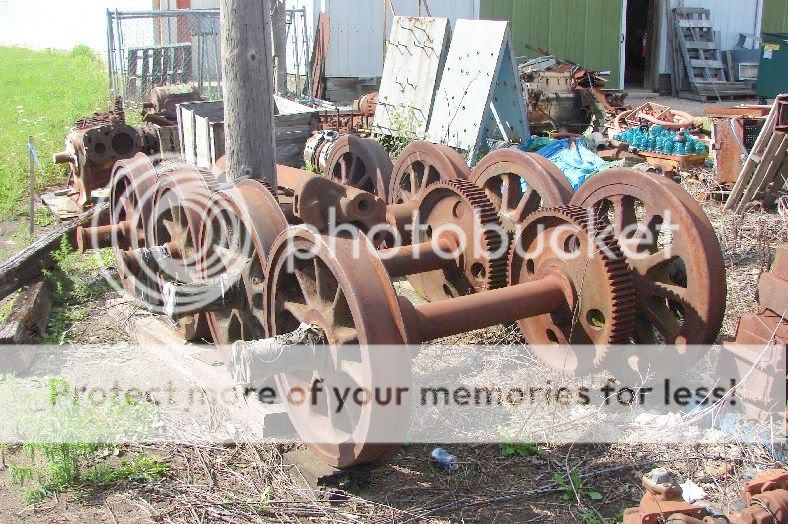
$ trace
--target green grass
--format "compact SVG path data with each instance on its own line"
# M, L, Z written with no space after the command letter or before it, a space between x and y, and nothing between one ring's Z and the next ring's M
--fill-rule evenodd
M32 136L46 174L37 172L37 189L65 181L67 170L62 166L54 166L51 161L51 153L62 150L65 134L76 119L109 108L108 81L105 65L86 47L78 47L70 52L49 51L36 51L19 48L0 47L0 97L2 101L0 105L0 218L6 219L27 214L27 206L22 203L28 192L29 158L27 148L28 136Z

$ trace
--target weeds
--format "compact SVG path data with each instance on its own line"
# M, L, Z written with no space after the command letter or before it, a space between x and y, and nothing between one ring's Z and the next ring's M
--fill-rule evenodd
M396 159L409 144L416 140L422 140L426 137L421 130L423 126L416 114L417 113L411 108L408 110L397 110L392 113L390 121L391 135L377 135L373 137L387 152L392 159Z
M25 463L8 464L12 480L22 487L24 498L30 503L37 503L52 495L75 487L88 486L101 486L123 481L137 481L154 482L163 479L169 473L169 466L160 459L142 453L129 460L122 460L113 466L121 452L116 442L130 440L136 436L142 436L154 426L153 412L150 407L127 396L117 397L98 403L75 396L71 385L62 378L49 378L44 391L39 388L31 390L17 383L13 377L4 377L0 382L0 405L11 404L17 408L8 419L6 431L14 431L24 437L23 451L27 459Z
M517 456L521 457L544 456L545 452L540 448L538 444L530 442L521 442L522 439L518 438L514 433L504 428L498 427L498 433L500 438L499 451L500 455L504 457L510 457Z
M84 304L106 292L109 288L104 279L96 275L102 267L111 267L114 263L114 255L111 249L102 250L98 255L82 255L73 251L65 236L59 247L52 255L55 262L55 269L45 270L44 275L48 282L52 291L54 305L45 342L51 344L62 344L68 341L70 329L74 324L86 318L87 314Z
M601 500L603 496L599 491L587 484L580 476L576 469L573 469L568 476L558 472L554 473L552 480L556 483L561 491L560 496L562 500L567 501L574 500L579 497L586 497L595 501Z

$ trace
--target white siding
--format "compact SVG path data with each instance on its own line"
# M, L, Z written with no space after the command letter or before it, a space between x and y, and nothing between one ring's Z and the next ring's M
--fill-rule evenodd
M106 8L124 10L151 10L152 0L81 0L77 3L63 0L0 0L0 45L36 48L70 49L77 45L87 45L98 52L106 54L107 47Z
M711 10L711 16L715 31L719 33L719 41L723 50L728 50L734 47L738 41L739 33L760 34L761 22L760 18L763 0L683 0L684 7L699 7ZM669 52L667 34L669 22L665 21L661 37L660 73L666 74L670 72ZM665 6L665 1L671 1L670 8L679 6L679 0L662 0L663 14Z
M329 15L331 32L327 65L327 77L380 77L383 71L384 41L392 27L392 19L390 10L386 9L386 21L384 34L384 0L323 0L322 6ZM428 0L432 16L449 18L452 23L459 19L477 19L479 11L479 0ZM417 16L419 12L417 0L392 0L396 16ZM421 14L426 17L426 10Z

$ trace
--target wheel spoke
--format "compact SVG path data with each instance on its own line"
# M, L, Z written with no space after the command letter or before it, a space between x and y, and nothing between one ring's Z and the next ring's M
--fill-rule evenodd
M515 207L512 201L512 196L513 190L512 183L514 178L514 175L508 173L501 176L501 211L506 214Z
M513 219L518 223L524 220L527 215L535 211L539 208L541 201L540 195L533 189L529 187L522 196L513 214Z
M287 311L291 313L297 320L302 321L309 309L308 305L297 302L291 301L285 301L283 304L283 308Z
M614 232L617 238L622 238L625 230L629 230L633 225L637 223L637 219L635 209L635 202L633 198L623 195L615 195L610 198L613 206L614 218L613 222L614 228Z
M670 344L674 343L679 334L681 329L681 325L670 310L665 306L659 306L660 312L650 301L646 301L639 309L644 316L646 320L664 336L666 343Z
M674 260L674 258L669 256L667 252L663 250L660 250L655 253L642 257L634 257L629 261L641 276L646 276L653 272L663 268Z

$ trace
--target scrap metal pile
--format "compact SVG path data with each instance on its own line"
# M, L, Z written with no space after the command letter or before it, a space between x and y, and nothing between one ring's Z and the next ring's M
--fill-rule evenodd
M220 161L212 172L188 166L155 167L144 153L116 162L111 173L111 224L78 231L81 249L114 247L123 286L153 310L169 314L187 340L211 339L225 363L236 357L240 341L252 343L312 325L323 335L325 350L278 359L260 371L286 389L344 377L365 388L410 375L410 353L375 351L374 345L411 345L501 324L517 323L525 339L547 364L575 373L593 372L611 364L609 344L669 343L703 344L715 341L725 309L725 271L720 247L711 225L696 201L679 186L662 176L614 168L591 179L575 194L562 173L545 158L513 149L492 151L472 171L461 155L447 146L413 141L393 164L377 142L347 135L337 140L326 160L325 176L278 165L276 189L254 178L228 184ZM320 459L339 468L387 459L399 445L368 442L368 433L393 423L370 406L361 406L349 419L335 417L330 408L286 406L294 428ZM405 277L428 302L418 305L396 293L393 281ZM678 225L667 245L659 230L667 217ZM625 358L627 374L656 364ZM653 234L651 242L627 233L636 223ZM669 360L677 366L690 365L690 353L676 352ZM343 443L325 444L325 433L344 435ZM570 344L592 344L596 351L577 351ZM331 223L344 227L344 233L332 233ZM571 258L586 244L594 248ZM629 259L627 252L650 255ZM399 234L401 246L391 240Z
M723 515L712 508L686 502L682 496L682 488L671 474L667 470L660 468L644 475L642 483L645 491L639 507L627 509L624 513L623 524L655 524L660 522L680 524L765 524L782 523L788 521L788 472L781 470L764 471L745 484L742 495L744 506L741 511L733 515Z

